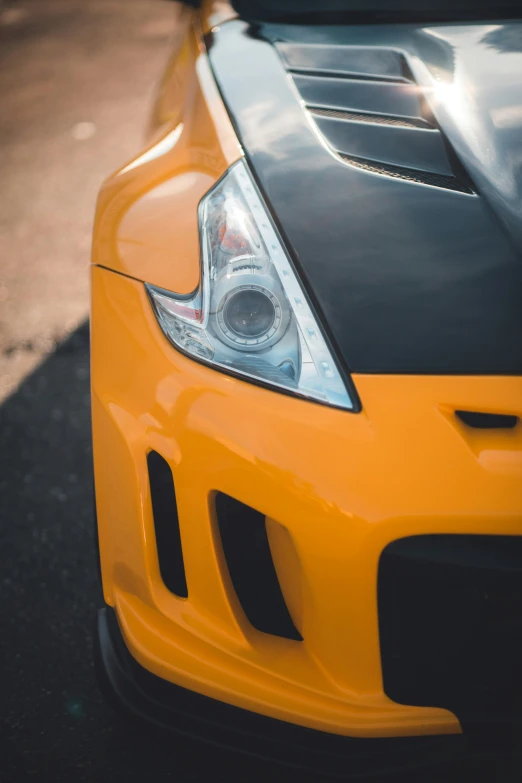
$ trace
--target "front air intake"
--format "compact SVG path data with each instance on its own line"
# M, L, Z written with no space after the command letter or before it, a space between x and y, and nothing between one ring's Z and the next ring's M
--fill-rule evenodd
M171 469L166 460L157 452L151 451L147 456L150 490L158 559L160 574L165 585L171 592L180 597L188 598L188 591L184 566L176 497L173 477Z
M446 708L455 713L466 729L493 721L502 722L520 718L522 709L522 536L447 534L432 534L399 539L389 544L382 553L379 566L378 589L380 636L385 693L393 700L404 704Z
M298 641L303 640L291 618L282 593L271 554L264 515L245 504L223 493L217 493L215 503L219 532L227 566L236 595L248 620L253 627L262 632Z

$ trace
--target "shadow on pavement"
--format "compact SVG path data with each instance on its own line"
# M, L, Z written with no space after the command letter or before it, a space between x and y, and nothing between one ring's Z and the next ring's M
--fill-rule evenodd
M49 357L0 408L0 487L2 506L0 562L2 583L0 653L0 690L2 706L0 776L3 781L123 781L127 783L151 779L158 781L306 781L305 776L256 761L245 760L183 739L160 736L128 723L105 704L95 683L92 662L92 634L96 609L101 604L93 542L93 509L89 398L88 327L84 324ZM436 783L521 780L511 775L504 763L501 768L494 765L418 774L411 779ZM409 778L400 774L385 780L406 783ZM506 765L514 770L512 759Z

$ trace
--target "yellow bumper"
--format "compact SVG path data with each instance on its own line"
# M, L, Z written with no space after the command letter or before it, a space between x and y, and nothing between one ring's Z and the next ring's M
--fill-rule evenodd
M107 603L115 607L129 649L141 665L160 677L222 701L305 726L344 735L364 737L459 733L458 718L444 709L398 705L384 695L380 657L377 600L377 573L380 554L388 543L401 537L425 533L521 534L522 530L522 437L520 425L507 433L467 430L451 413L456 409L522 413L522 378L354 376L354 381L363 404L363 413L352 414L270 391L217 372L183 356L168 343L157 324L142 283L94 265L92 276L92 380L95 477L104 593ZM304 641L298 642L261 633L249 625L233 590L217 531L213 496L220 490L266 515L271 549L284 597ZM168 461L174 476L189 597L180 599L166 589L159 574L147 468L147 453L154 449Z

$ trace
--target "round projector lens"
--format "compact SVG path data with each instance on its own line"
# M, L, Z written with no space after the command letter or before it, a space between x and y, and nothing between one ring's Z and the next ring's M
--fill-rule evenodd
M264 335L272 328L276 315L275 307L270 297L258 289L242 289L228 298L223 309L223 317L227 328L242 338L258 338Z

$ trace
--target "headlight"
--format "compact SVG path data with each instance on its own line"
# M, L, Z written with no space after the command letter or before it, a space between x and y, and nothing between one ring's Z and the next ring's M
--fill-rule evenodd
M301 396L351 410L354 405L305 294L302 289L258 190L244 162L239 160L203 199L199 208L199 217L202 257L201 283L196 293L187 297L146 285L160 325L168 339L181 351L218 369Z

